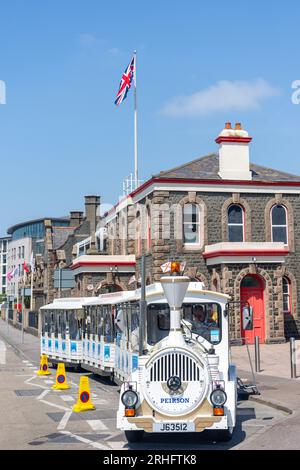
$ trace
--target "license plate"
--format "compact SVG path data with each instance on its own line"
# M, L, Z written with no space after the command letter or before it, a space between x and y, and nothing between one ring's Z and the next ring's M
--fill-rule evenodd
M153 432L161 433L166 432L195 432L195 424L190 422L189 423L181 422L164 422L162 423L154 423L153 426Z

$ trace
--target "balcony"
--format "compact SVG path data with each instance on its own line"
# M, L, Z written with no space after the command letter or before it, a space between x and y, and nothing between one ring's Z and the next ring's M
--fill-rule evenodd
M80 256L73 260L71 268L74 272L75 276L82 273L105 273L110 272L116 267L119 273L134 273L136 264L135 257L134 255L102 255L84 255Z
M213 266L223 264L247 264L255 262L256 263L285 263L285 258L289 253L289 248L284 243L262 242L241 242L237 243L226 242L206 246L203 255L203 257L206 261L207 266Z

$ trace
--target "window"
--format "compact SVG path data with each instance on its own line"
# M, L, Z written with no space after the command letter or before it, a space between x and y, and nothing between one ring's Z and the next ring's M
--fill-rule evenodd
M288 243L287 226L287 211L285 207L281 205L274 205L271 211L271 216L272 238L272 242L282 242L286 245Z
M286 313L291 313L291 299L290 295L291 293L290 282L288 278L284 277L283 278L282 282L283 284L283 312Z
M185 245L189 245L200 244L200 211L198 205L194 204L185 204L183 210L183 236Z
M228 238L229 242L244 242L244 212L242 207L238 205L231 205L228 209Z

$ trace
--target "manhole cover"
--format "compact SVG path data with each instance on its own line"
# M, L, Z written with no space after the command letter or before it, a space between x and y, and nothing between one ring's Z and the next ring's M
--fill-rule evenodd
M33 389L25 389L23 390L15 390L16 395L21 397L24 396L24 397L29 396L37 396L41 394L41 390Z

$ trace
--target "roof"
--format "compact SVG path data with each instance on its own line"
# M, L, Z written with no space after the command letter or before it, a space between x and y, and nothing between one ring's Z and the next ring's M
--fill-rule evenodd
M212 153L171 169L166 171L162 171L158 174L154 175L154 178L166 178L187 179L222 180L218 173L219 171L219 155L215 153ZM269 168L252 163L249 164L253 175L253 181L270 182L300 182L300 176Z
M40 308L40 310L75 310L82 309L84 304L87 300L91 300L91 298L81 297L79 298L67 298L55 299L52 303L45 305Z
M49 220L53 223L54 222L67 222L70 220L68 216L64 217L46 217L35 219L30 220L19 223L8 228L7 231L8 234L13 234L13 232L22 227L38 223L41 223L45 221L45 220Z

